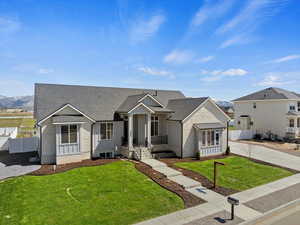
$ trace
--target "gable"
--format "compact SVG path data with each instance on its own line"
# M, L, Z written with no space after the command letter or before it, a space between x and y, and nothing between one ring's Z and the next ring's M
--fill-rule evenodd
M157 107L162 105L158 104L158 102L154 101L151 97L147 96L141 101L141 102L146 105L148 106L152 106Z
M138 105L130 111L129 112L129 113L134 114L141 114L154 113L152 110L142 103L141 103Z
M226 114L213 103L210 101L212 100L208 100L199 108L191 115L187 118L186 119L184 122L200 123L221 123L226 124L229 118Z

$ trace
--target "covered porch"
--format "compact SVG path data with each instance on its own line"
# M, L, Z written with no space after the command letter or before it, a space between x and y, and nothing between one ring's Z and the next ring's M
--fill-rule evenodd
M298 112L289 112L287 115L287 121L288 125L286 129L286 137L294 139L299 138L300 138L300 113Z

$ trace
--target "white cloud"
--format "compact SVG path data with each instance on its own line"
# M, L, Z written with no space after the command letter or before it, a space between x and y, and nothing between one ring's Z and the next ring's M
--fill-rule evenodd
M202 75L209 75L203 78L202 77L202 81L205 81L210 82L220 80L224 78L225 77L231 77L240 76L244 76L248 74L248 71L244 70L245 69L235 68L230 68L232 69L222 70L215 70L211 71L203 70L201 72Z
M229 21L218 28L216 32L219 33L224 33L232 30L233 29L237 29L245 31L250 29L251 30L255 29L259 24L263 22L268 18L274 16L285 4L288 0L248 0L243 9L234 17Z
M157 33L160 27L165 21L166 20L165 16L161 13L158 13L147 19L137 18L133 23L129 32L130 40L134 43L141 42L146 40L153 36L156 32Z
M195 61L202 63L205 63L210 61L214 59L216 57L214 56L205 56L207 57L203 57Z
M195 55L191 52L186 50L174 50L172 51L164 57L163 61L166 63L177 64L181 64L186 63L192 60L194 56Z
M39 74L47 74L52 73L55 71L53 69L47 68L40 68L38 71Z
M300 57L299 53L298 55L290 55L280 58L272 60L266 63L279 63L293 60L298 59L300 58Z
M194 27L200 26L201 25L206 21L210 19L216 19L224 15L232 6L235 1L236 0L230 0L222 1L220 0L212 4L208 1L200 8L199 9L193 18L191 22L191 26Z
M247 0L240 12L230 20L222 25L216 30L216 34L230 33L231 37L224 41L220 46L220 48L225 48L233 45L242 44L247 44L256 40L258 38L253 38L251 34L269 18L273 16L282 9L289 0Z
M11 69L17 72L24 73L29 73L42 74L46 74L53 73L54 71L54 69L41 67L39 65L33 64L20 64L15 66Z
M0 17L0 32L3 33L13 33L19 31L21 27L21 24L18 19L12 18Z
M154 68L148 67L142 66L144 67L139 67L138 70L146 74L157 76L166 76L172 78L174 78L174 75L169 71L163 70L159 70Z
M286 82L282 81L280 77L275 75L269 75L265 77L262 81L257 84L260 86L280 86L286 84Z

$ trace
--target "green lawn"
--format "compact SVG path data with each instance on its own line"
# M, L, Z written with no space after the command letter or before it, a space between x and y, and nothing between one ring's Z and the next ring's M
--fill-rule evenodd
M248 189L264 184L292 175L293 174L289 171L275 167L263 165L263 164L256 163L245 158L235 156L231 156L223 159L192 162L188 162L176 163L176 166L194 171L206 177L213 182L213 162L218 161L222 162L226 164L225 166L218 166L218 177L217 181L218 185L240 191Z
M13 224L56 225L76 224L74 225L96 224L115 225L130 224L154 217L166 214L184 208L184 204L181 198L174 194L162 188L147 177L139 172L134 168L134 164L127 161L119 161L102 166L86 167L76 169L63 173L53 175L41 176L26 176L10 179L0 183L0 225Z

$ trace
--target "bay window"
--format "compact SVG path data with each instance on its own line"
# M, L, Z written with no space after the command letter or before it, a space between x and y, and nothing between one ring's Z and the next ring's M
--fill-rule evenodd
M220 130L202 130L201 133L201 139L202 146L206 147L215 146L219 146L220 144Z
M78 143L78 136L77 134L78 128L76 124L71 124L67 125L62 125L61 128L61 144L74 144Z

